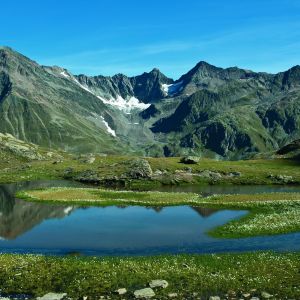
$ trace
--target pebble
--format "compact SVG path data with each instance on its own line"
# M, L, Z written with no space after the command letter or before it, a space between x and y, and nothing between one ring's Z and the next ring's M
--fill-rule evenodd
M262 298L265 299L269 299L273 297L274 296L266 292L262 292L261 295Z
M170 298L177 298L178 296L178 294L176 293L169 293L168 296Z
M120 288L116 290L115 293L120 294L118 295L123 295L127 293L127 289L125 288Z
M61 300L68 295L65 293L49 293L41 297L38 297L37 300Z
M138 299L146 299L154 297L155 295L154 290L153 292L152 288L143 288L145 289L136 290L134 293L135 298Z

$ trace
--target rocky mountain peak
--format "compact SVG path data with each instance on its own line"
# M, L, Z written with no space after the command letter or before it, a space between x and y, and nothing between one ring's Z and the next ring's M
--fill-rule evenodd
M298 87L300 86L300 66L298 65L295 66L284 72L278 73L275 77L275 81L276 79L282 82L282 89L288 89Z
M150 72L150 73L157 74L161 73L161 71L157 68L153 68Z

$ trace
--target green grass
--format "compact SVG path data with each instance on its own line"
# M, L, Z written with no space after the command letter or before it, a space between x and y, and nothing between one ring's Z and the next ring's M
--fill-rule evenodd
M77 298L85 296L89 296L91 300L101 296L109 296L113 299L120 299L120 296L114 295L113 291L119 288L127 287L128 293L121 298L126 299L132 299L132 294L134 290L147 287L150 280L157 279L166 279L169 283L169 287L165 289L155 289L157 299L164 299L168 293L178 293L179 299L192 298L193 293L198 293L199 297L207 297L211 295L218 295L223 296L229 290L233 290L238 294L255 289L257 295L264 291L274 295L276 299L300 299L300 253L281 254L269 252L255 252L257 253L208 255L176 255L172 256L97 258L63 257L53 257L30 255L12 255L6 254L0 255L0 285L3 293L26 293L40 296L48 292L66 292L71 297Z
M299 161L284 159L262 160L228 161L217 161L209 159L202 159L197 165L187 165L180 163L180 158L175 157L169 158L146 158L150 164L154 172L158 170L167 171L162 178L133 181L128 178L126 183L129 187L150 186L162 184L283 184L269 177L270 174L279 175L292 176L294 183L300 183ZM63 161L56 164L51 159L42 161L30 161L16 157L10 153L4 151L0 151L0 183L5 183L22 181L27 180L50 179L59 179L63 178L67 168L73 168L68 177L73 180L79 174L84 171L89 170L96 172L100 178L106 179L114 177L121 178L129 171L130 167L129 161L135 157L127 156L97 156L95 162L92 164L83 163L71 155L61 153L64 157ZM197 174L206 170L213 171L225 175L231 172L240 172L242 176L230 177L223 177L216 181L214 179L197 176ZM193 175L185 174L179 172L187 170L185 168L192 168Z
M234 220L220 227L214 229L209 233L215 237L224 238L236 238L263 235L281 234L300 231L300 193L278 193L243 195L225 195L213 196L204 198L199 195L191 193L144 192L126 191L117 191L87 188L50 188L27 191L22 191L17 193L17 197L30 201L49 202L53 203L88 206L93 205L101 206L118 205L162 206L181 205L188 205L222 209L227 209L248 210L250 213L238 220Z

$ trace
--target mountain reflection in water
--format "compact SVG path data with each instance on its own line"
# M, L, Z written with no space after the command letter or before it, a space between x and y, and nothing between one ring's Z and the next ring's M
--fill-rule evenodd
M88 207L84 208L75 206L34 203L14 198L14 194L20 190L41 188L57 186L83 186L76 183L65 181L39 181L5 185L0 185L0 251L10 253L27 253L64 254L72 252L78 252L88 255L141 255L171 253L205 253L260 250L274 250L281 251L300 250L300 233L262 237L235 239L217 239L206 235L208 231L229 221L244 216L247 211L217 210L207 208L184 206L160 207L119 206L101 207ZM247 191L251 190L247 186Z

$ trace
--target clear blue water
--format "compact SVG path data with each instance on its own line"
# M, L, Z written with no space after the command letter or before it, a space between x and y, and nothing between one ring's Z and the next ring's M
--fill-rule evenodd
M104 208L96 207L82 208L74 206L67 206L31 203L13 198L14 193L19 189L52 186L78 185L70 182L46 182L35 182L0 186L0 252L57 254L80 253L86 255L143 255L173 253L208 253L261 250L300 251L300 233L262 237L235 239L215 239L206 234L210 229L245 215L246 211L215 210L185 206L153 208L148 208L135 206L123 207L112 206Z

